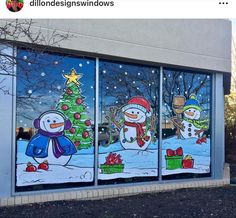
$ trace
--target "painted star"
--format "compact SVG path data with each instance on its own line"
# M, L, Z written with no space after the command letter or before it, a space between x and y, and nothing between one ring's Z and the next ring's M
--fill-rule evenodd
M80 82L76 80L78 80L81 79L82 75L83 74L77 74L75 70L76 69L72 69L69 75L63 75L65 79L66 78L67 79L66 84L72 83L72 82L76 84L76 85L80 85Z

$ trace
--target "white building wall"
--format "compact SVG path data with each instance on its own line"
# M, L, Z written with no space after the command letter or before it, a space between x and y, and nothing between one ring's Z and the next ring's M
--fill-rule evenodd
M227 72L231 71L230 57L231 43L231 22L228 20L221 20L205 19L193 20L189 19L183 20L171 20L173 19L163 20L159 19L153 20L80 20L76 19L60 20L55 20L35 20L33 25L36 31L43 31L49 36L51 31L56 30L62 33L70 33L74 36L70 40L64 41L61 45L62 48L107 55L153 62L191 67L212 70ZM6 21L0 20L0 26L4 25Z
M227 20L35 20L33 28L36 31L42 30L45 34L49 36L51 31L55 29L61 33L65 33L69 32L74 35L70 40L64 41L61 47L66 49L87 52L91 53L95 56L106 55L145 61L182 66L229 73L231 68L231 23ZM14 130L13 122L15 118L12 115L13 108L12 103L12 99L1 95L0 100L1 109L0 112L0 120L5 116L9 116L9 123L0 122L1 128L0 134L1 138L0 145L1 149L0 160L0 197L9 197L12 193L12 179L15 175L12 175L14 164L14 145L11 137ZM13 89L12 84L12 78L9 76L8 81L9 86ZM220 123L222 124L220 130L222 130L224 121L222 116ZM5 20L0 20L0 26L5 25ZM222 177L222 170L215 176ZM221 100L220 108L221 112L223 109L223 104ZM219 97L223 96L222 89L220 89ZM220 168L224 167L221 159L220 164ZM222 86L222 79L219 84ZM5 107L2 106L4 102Z

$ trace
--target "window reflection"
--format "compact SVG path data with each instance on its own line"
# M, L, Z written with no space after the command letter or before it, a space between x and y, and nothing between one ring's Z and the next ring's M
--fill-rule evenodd
M16 191L25 191L39 189L47 189L73 187L93 185L94 177L94 134L93 130L94 122L94 107L95 97L94 93L95 75L95 60L89 59L43 52L31 52L28 50L18 49L17 54L18 62L17 67L16 126Z
M202 74L195 72L188 72L168 69L164 69L163 76L163 104L162 113L163 119L162 126L163 136L162 153L162 173L164 179L186 178L200 176L209 176L210 172L210 154L211 144L210 125L211 91L211 76L207 74Z
M125 182L148 181L157 179L158 173L158 162L157 158L158 154L158 110L159 88L159 69L145 66L128 64L116 62L100 61L100 71L99 80L100 85L99 132L99 184L108 184Z

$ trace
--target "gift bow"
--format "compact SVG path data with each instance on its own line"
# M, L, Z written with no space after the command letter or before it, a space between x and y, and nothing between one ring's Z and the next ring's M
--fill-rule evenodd
M109 153L110 154L106 157L106 161L105 164L109 165L118 164L122 164L122 162L121 155L119 154L113 153Z
M191 155L186 155L184 158L184 160L192 160L193 159Z
M182 147L177 148L176 150L168 149L166 150L167 156L182 156L183 155L183 151Z

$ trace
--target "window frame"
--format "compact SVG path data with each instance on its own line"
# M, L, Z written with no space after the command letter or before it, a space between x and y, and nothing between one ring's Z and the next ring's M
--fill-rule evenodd
M94 120L95 124L94 143L94 179L94 185L81 187L66 188L26 191L16 191L16 167L15 169L16 160L16 127L16 77L13 78L13 85L12 89L13 93L12 102L13 105L12 112L13 117L12 122L13 129L12 130L12 164L11 168L12 178L11 184L12 190L12 196L18 196L24 194L48 193L78 190L88 190L102 188L107 188L124 187L136 185L151 184L158 184L169 183L215 179L219 178L223 173L223 169L219 169L219 164L216 163L216 156L221 155L216 152L216 131L219 127L219 121L217 126L215 120L217 111L216 106L221 105L221 101L216 101L217 93L217 84L221 84L222 80L220 73L204 69L200 69L183 66L176 66L168 64L162 64L145 61L113 56L94 54L84 52L61 49L49 48L44 52L71 55L80 58L82 57L93 58L95 59L95 112L94 110L95 116ZM99 103L99 63L100 59L123 62L130 64L136 64L159 68L159 74L160 78L159 83L159 117L158 128L159 132L158 145L158 176L156 181L131 183L126 183L103 185L98 185L98 125ZM211 120L210 124L211 132L211 149L210 153L211 163L210 167L212 176L203 178L190 178L184 179L162 180L162 112L163 80L163 69L165 68L178 69L201 73L211 73ZM16 56L17 50L17 45L13 45L13 54ZM223 107L219 109L221 113L224 109ZM13 69L16 73L16 64ZM30 48L30 46L24 48L26 49ZM224 159L220 162L224 163Z
M197 179L212 178L213 172L213 165L212 167L213 162L212 158L214 153L212 152L213 146L213 123L212 125L214 118L213 120L214 113L213 115L214 109L213 100L213 87L214 89L213 82L213 76L215 75L208 72L207 72L196 70L192 70L180 68L171 67L169 66L165 66L167 67L163 67L162 76L163 78L164 72L163 74L164 70L169 71L171 71L171 73L176 73L177 70L181 71L181 73L186 74L193 74L195 73L199 75L206 75L210 76L210 82L209 87L210 91L209 96L210 100L209 107L210 112L208 117L210 121L209 123L210 137L210 150L209 154L210 162L210 167L209 165L210 172L206 173L206 174L210 174L210 176L205 176L205 173L186 173L187 174L191 174L190 178L183 178L173 179L169 179L168 176L177 176L184 177L184 175L185 173L181 173L166 175L161 175L163 182L164 181L174 181L172 180L179 181L193 179ZM162 112L161 116L162 118L163 116L163 112ZM163 100L162 98L162 102L163 104ZM196 177L193 176L197 175L196 176ZM162 178L164 177L166 177L166 178ZM163 84L162 87L163 89Z

